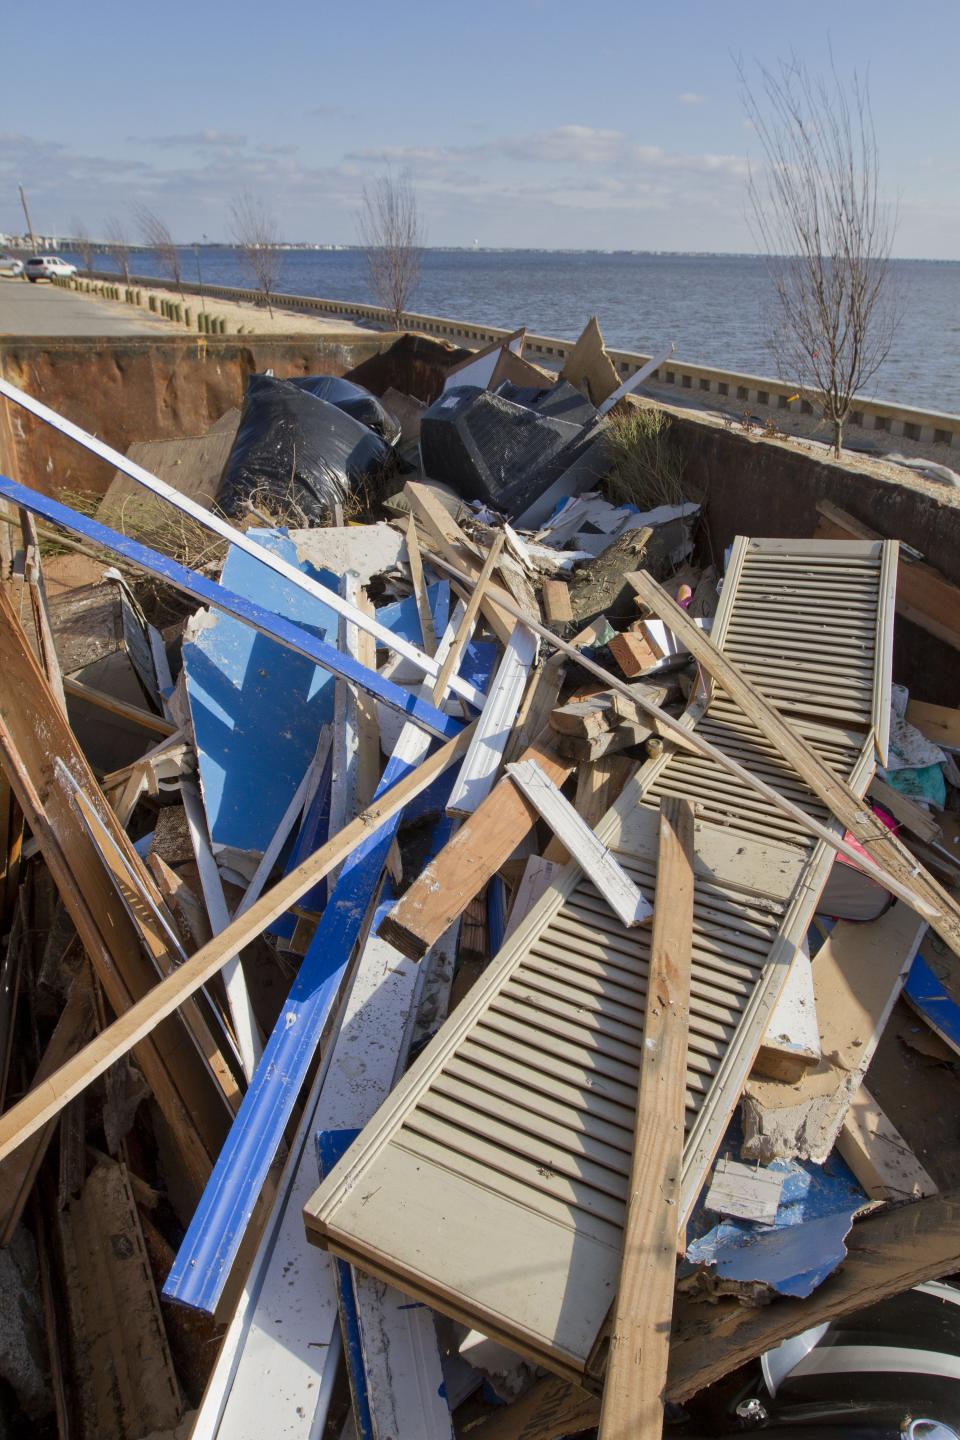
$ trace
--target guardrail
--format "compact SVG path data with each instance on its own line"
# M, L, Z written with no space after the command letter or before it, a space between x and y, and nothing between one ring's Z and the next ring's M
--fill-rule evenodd
M797 387L781 380L695 364L672 358L650 376L660 386L677 389L681 404L686 392L714 396L718 401L813 416L815 407L806 399L797 399ZM919 409L884 400L857 397L846 426L945 448L960 447L960 415ZM373 305L301 295L273 294L270 303L276 309L321 314L340 319L389 326L392 318L386 309ZM464 348L480 347L508 337L513 331L409 311L404 317L407 327L452 342ZM264 299L258 290L184 282L180 288L172 280L131 275L129 284L157 289L182 290L192 294L262 305ZM523 353L559 368L572 350L574 342L528 332ZM618 373L625 379L648 363L651 356L607 348ZM108 281L116 277L91 270L88 278Z

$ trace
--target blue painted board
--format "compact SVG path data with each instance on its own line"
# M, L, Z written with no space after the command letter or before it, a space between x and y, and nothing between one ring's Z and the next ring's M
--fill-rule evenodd
M960 1007L927 964L921 953L914 960L902 994L911 1006L952 1049L960 1052Z
M165 1285L163 1297L212 1314L216 1308L268 1172L307 1075L325 1026L342 999L350 957L379 886L386 858L404 812L387 821L346 860L293 985L225 1141ZM378 797L416 767L391 755L377 791ZM432 837L432 848L439 849L449 836L450 826L440 823Z
M359 1440L374 1440L374 1432L365 1375L360 1322L353 1281L352 1267L344 1260L334 1257L334 1264L344 1345L344 1351L353 1402L353 1416ZM319 1171L322 1179L326 1176L347 1151L360 1132L355 1129L319 1131L316 1138Z
M298 626L167 557L43 495L0 475L0 495L70 532L75 533L120 556L196 600L241 619L250 626L354 684L433 734L452 739L462 728L460 722L410 694Z
M377 889L386 858L400 823L399 813L359 846L346 861L226 1139L164 1287L165 1298L211 1313L215 1310L270 1167L305 1080L325 1026L340 1002L350 957ZM378 796L417 767L391 755L377 791Z
M215 849L226 847L261 855L268 846L315 751L322 727L333 720L334 676L228 615L212 614L183 647L183 663L198 755L200 780L211 840ZM230 547L222 573L222 585L336 645L338 616L326 603L300 589L245 552ZM296 547L284 532L256 529L251 538L331 590L337 590L338 576L298 560Z

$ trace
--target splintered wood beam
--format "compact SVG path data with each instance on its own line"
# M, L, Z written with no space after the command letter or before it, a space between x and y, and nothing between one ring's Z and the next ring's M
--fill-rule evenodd
M218 972L223 965L288 909L354 850L465 753L474 727L470 726L422 761L420 765L234 920L225 929L124 1012L77 1055L0 1116L0 1161L61 1111L63 1107L128 1051L151 1035L155 1028Z
M951 895L927 872L902 841L875 817L866 804L785 721L779 712L733 662L720 651L674 600L645 572L636 572L626 577L645 604L667 624L670 630L780 753L782 757L866 849L874 864L860 860L856 863L927 919L954 954L960 957L960 907Z
M632 1165L624 1228L622 1261L607 1363L598 1440L660 1440L663 1428L664 1387L667 1374L679 1228L692 953L694 882L694 819L690 802L668 795L661 800L657 877Z
M420 960L483 889L538 822L538 811L506 775L496 785L434 860L430 862L380 924L378 933L408 958ZM524 752L522 758L535 760L556 784L563 784L575 765L559 755L546 731Z
M637 710L653 717L658 735L685 750L712 760L811 834L862 869L868 869L874 879L928 918L935 925L936 908L919 895L915 885L902 883L879 865L865 860L863 854L838 835L709 741L695 729L688 729L661 708L580 651L575 643L562 640L545 627L529 618L498 587L495 591L498 605L525 623L554 649L569 657L589 673L602 681L604 686L633 702ZM433 555L430 562L468 587L472 582L471 577L439 555ZM911 858L911 877L920 870L919 864ZM691 627L699 637L705 638L697 626ZM686 612L678 611L686 621Z

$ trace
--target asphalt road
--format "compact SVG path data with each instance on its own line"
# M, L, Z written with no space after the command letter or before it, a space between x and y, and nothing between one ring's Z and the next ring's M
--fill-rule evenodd
M21 279L0 278L0 335L39 336L115 336L155 334L159 331L168 334L183 329L163 320L150 318L141 310L118 303L73 293L46 282L29 283Z

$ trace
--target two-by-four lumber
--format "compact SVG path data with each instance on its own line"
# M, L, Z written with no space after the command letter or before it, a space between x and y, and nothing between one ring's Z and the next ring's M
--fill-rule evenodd
M728 1297L708 1306L698 1297L679 1295L675 1302L665 1398L681 1403L787 1339L817 1325L840 1319L929 1281L954 1274L960 1267L960 1192L953 1191L895 1207L882 1208L857 1220L845 1241L847 1253L844 1262L810 1295L802 1299L779 1297L771 1305L752 1307ZM537 1381L525 1395L473 1432L478 1440L552 1440L596 1426L600 1402L555 1376Z
M960 907L951 895L925 870L900 839L878 820L855 792L821 758L816 751L789 726L775 708L732 661L728 659L649 575L638 571L627 577L646 605L666 622L670 629L794 770L864 847L875 863L886 871L882 883L926 918L952 951L960 958ZM862 859L859 868L868 869Z
M898 613L953 647L960 648L960 589L928 563L905 559L898 569L895 606ZM879 540L885 537L828 501L819 499L816 507L821 516L815 534L817 538L843 538L854 537L867 540Z
M661 801L656 888L634 1142L623 1236L623 1254L609 1346L598 1440L660 1440L663 1428L663 1391L666 1378L675 1283L683 1152L694 903L694 818L690 802L667 795Z
M634 687L629 686L577 648L577 637L569 643L556 636L549 629L526 617L512 603L502 590L496 590L498 603L526 624L556 650L573 659L584 669L601 680L603 684L634 703L638 710L653 717L658 736L669 740L682 749L712 760L777 809L859 868L866 868L869 863L862 854L827 825L822 824L720 748L713 744L694 728L688 728ZM870 870L876 881L932 919L935 908L917 894L916 886L901 882L875 862ZM439 556L433 556L432 563L438 568L469 586L473 581L461 569ZM696 635L704 638L698 627L692 626ZM689 620L685 612L679 611L684 620Z
M508 765L507 772L546 821L567 850L576 860L601 896L611 907L625 926L639 925L650 918L653 909L642 893L558 788L532 759Z
M0 1117L0 1162L47 1122L103 1072L145 1038L250 942L409 802L465 753L472 733L472 725L424 759L414 772L398 783L227 926L205 946L129 1008L72 1059Z
M377 932L410 959L421 960L511 855L537 822L539 812L506 775L496 785L435 859L425 869L381 923ZM521 758L534 760L556 784L562 784L575 766L558 755L546 731L526 750Z
M57 887L114 1012L120 1016L151 991L157 977L156 964L167 958L172 969L179 959L153 912L163 903L153 881L104 798L86 760L37 663L5 593L0 595L0 759ZM175 1138L188 1182L201 1189L225 1134L230 1112L223 1093L192 1037L193 1020L203 1023L194 1003L190 1019L177 1015L137 1050L138 1061ZM114 882L102 851L76 805L75 791L84 794L114 852L148 904L135 907Z

